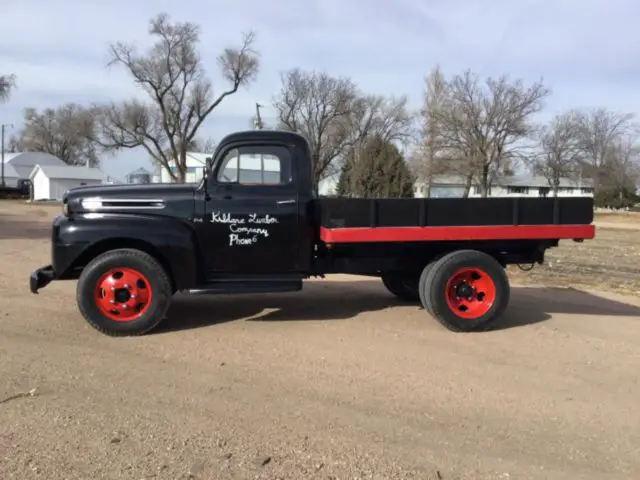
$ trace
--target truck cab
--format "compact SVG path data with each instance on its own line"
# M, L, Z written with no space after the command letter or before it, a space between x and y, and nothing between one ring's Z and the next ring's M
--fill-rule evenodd
M203 170L202 180L195 184L118 185L77 187L64 194L62 213L52 221L52 262L31 272L29 283L34 294L54 280L77 280L77 304L86 322L103 333L114 336L142 334L154 328L163 318L174 293L202 294L259 293L299 291L305 278L334 273L347 273L380 277L388 291L405 301L416 302L453 332L482 330L502 315L509 300L509 284L504 268L509 264L542 263L546 249L556 246L561 239L583 240L594 236L592 199L317 199L311 154L307 141L298 133L268 130L251 130L225 136Z
M218 148L201 184L194 190L194 209L192 221L203 253L205 279L248 274L279 274L302 278L310 270L312 249L317 231L314 224L314 185L308 144L300 135L289 132L261 131L257 130L229 135Z

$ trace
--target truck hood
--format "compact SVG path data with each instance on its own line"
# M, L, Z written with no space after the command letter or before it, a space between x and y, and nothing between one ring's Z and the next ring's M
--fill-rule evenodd
M69 190L63 197L63 203L67 203L69 212L76 213L139 213L185 217L189 217L193 210L194 193L197 186L193 184L146 184L142 185L104 185L76 187Z

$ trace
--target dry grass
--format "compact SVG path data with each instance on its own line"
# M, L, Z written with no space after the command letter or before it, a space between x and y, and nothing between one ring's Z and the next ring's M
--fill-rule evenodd
M549 286L565 286L586 287L632 294L640 294L640 230L604 227L596 229L596 238L582 243L575 243L571 241L561 241L559 247L548 250L545 264L527 272L520 271L516 266L509 267L509 275L514 283L525 284L543 284Z
M582 243L575 243L569 240L561 241L559 247L548 250L545 265L537 266L531 271L525 273L516 266L509 267L509 275L514 283L525 284L543 284L548 286L575 287L585 287L636 295L640 295L640 213L600 213L595 215L596 238Z

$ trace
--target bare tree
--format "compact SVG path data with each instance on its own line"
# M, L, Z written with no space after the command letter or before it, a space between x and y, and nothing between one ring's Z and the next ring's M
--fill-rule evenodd
M216 142L211 138L204 139L196 138L189 143L188 147L188 151L203 153L214 153L217 146Z
M281 78L282 82L281 91L272 101L278 116L278 128L298 132L306 138L310 146L316 183L336 172L330 168L336 159L343 155L351 143L351 131L350 116L353 111L353 106L358 97L357 87L350 78L335 78L324 72L304 72L297 68L284 73Z
M534 172L545 177L553 191L554 196L557 196L562 178L573 178L579 169L582 156L579 140L579 114L573 110L555 116L548 125L541 126L536 135L538 142L538 150L531 158Z
M410 137L413 117L407 110L407 97L389 97L362 94L351 79L342 77L333 77L324 72L305 72L299 69L293 69L283 74L281 92L273 99L278 119L277 128L295 131L306 137L309 143L313 160L316 183L317 182L338 172L338 162L352 161L366 140L375 136L385 141L405 141Z
M593 179L595 188L599 188L602 183L607 181L607 169L612 160L611 156L616 152L617 146L634 128L633 122L634 114L614 112L604 108L598 108L588 111L584 111L579 114L578 121L578 131L580 148L583 154L583 163L587 175Z
M90 139L95 133L97 116L99 112L91 108L86 108L74 103L69 103L56 108L47 108L40 112L33 108L27 108L24 112L24 126L17 136L11 139L13 147L23 150L48 153L54 155L70 165L83 165L96 166L100 163L96 146Z
M359 95L354 101L351 108L349 124L351 128L350 142L354 147L357 143L361 146L374 137L385 142L395 142L406 143L412 135L414 116L408 112L407 104L408 100L407 96L393 97L387 97L380 95Z
M448 85L440 66L436 66L425 79L425 87L422 107L420 111L420 127L419 142L410 160L413 171L416 177L426 188L425 196L430 197L432 183L435 175L445 172L447 152L445 151L441 128L438 120L439 112L446 104L448 92Z
M335 164L340 164L341 177L345 177L346 173L353 170L356 164L361 165L365 163L361 157L371 151L364 148L372 142L397 143L408 146L414 135L414 125L415 117L407 110L407 96L395 97L387 97L380 95L359 95L353 102L348 120L350 131L343 154L337 160ZM331 164L332 172L337 165ZM393 156L387 156L390 160L392 162Z
M622 199L625 191L635 192L636 183L640 178L640 143L637 135L633 134L629 134L616 141L612 146L609 153L606 167L607 175L607 182L614 190L618 192L619 198Z
M444 147L451 152L451 158L466 159L465 166L470 181L472 176L474 181L479 186L482 196L487 196L493 181L507 169L512 168L512 163L522 151L524 139L532 132L531 116L543 109L545 99L550 93L540 80L527 87L521 80L511 81L506 75L495 79L490 77L483 82L469 70L463 74L454 76L449 82L449 94L443 108L437 111L435 118L440 126Z
M253 33L246 34L238 48L225 48L217 59L224 79L230 83L227 89L215 96L212 83L206 76L198 50L199 38L199 27L191 22L171 23L168 15L163 13L150 20L149 33L156 41L149 51L140 55L132 44L116 43L110 47L111 65L119 65L126 69L134 81L151 99L147 102L132 100L119 104L112 104L103 109L99 124L99 133L94 140L107 150L116 150L143 147L157 163L168 170L175 181L184 182L186 175L186 153L205 119L229 96L235 94L241 86L249 85L257 76L259 65L258 53L253 49L255 38ZM170 167L173 163L176 168L175 172Z
M12 92L16 85L16 79L15 75L11 74L0 75L0 101L6 101L10 96Z

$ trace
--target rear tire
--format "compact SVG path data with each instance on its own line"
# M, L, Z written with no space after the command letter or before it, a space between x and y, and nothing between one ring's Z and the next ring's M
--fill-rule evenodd
M425 268L421 277L421 297L424 308L440 323L448 329L457 332L470 332L487 330L502 315L510 300L510 288L508 278L502 266L492 257L485 253L473 250L461 250L447 254L431 265Z
M419 290L419 278L417 274L413 274L406 272L400 273L386 273L382 275L382 282L389 292L401 299L408 302L414 302L418 301L420 297Z
M133 249L117 249L101 254L90 262L83 270L78 281L76 295L78 307L86 321L95 329L108 336L134 336L144 334L156 327L164 317L169 306L172 294L172 286L169 276L160 263L150 255L142 251Z
M429 278L429 274L438 260L434 260L427 264L424 268L420 276L419 283L419 295L420 301L422 305L426 312L432 316L436 316L435 315L431 307L430 297L424 293L430 289L431 282Z

